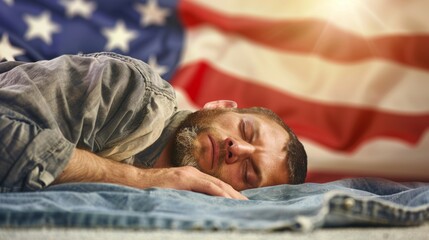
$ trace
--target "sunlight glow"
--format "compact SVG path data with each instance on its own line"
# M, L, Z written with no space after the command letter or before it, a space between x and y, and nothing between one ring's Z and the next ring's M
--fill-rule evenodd
M353 11L353 9L356 9L357 5L357 1L353 0L332 0L327 3L330 4L333 11L338 11L342 12L347 11Z
M327 20L316 39L313 50L314 53L326 51L339 51L342 49L333 47L327 49L326 46L335 46L335 44L330 45L326 44L328 39L332 39L331 37L336 28L342 28L346 30L353 29L350 33L349 37L343 38L335 38L337 42L344 46L349 44L347 41L352 41L362 39L364 40L368 50L375 56L379 55L377 47L374 44L371 38L362 37L369 31L373 28L387 28L383 22L370 8L374 6L369 1L361 0L324 0L320 2L320 5L314 7L312 11L318 11L324 15L325 15ZM323 69L313 69L313 77L316 78L319 76L319 72ZM362 32L362 36L358 34Z
M363 22L367 22L372 20L373 24L371 26L377 26L383 28L388 27L383 24L383 20L376 16L371 10L371 6L367 6L369 1L357 0L325 0L313 11L320 11L324 13L331 22L338 26L345 26L357 28L366 28L370 26L362 25Z
M339 16L346 16L360 10L359 7L360 4L358 0L328 0L324 2L324 6L322 10L323 11L324 11L329 15L334 16L332 15Z

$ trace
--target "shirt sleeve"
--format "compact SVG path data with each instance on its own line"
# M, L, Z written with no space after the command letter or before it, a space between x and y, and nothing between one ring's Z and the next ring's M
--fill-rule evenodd
M170 85L151 70L147 64L135 59L111 53L99 53L88 55L65 55L52 60L22 64L0 75L0 129L1 133L0 184L2 191L17 191L42 189L51 183L62 171L70 158L74 148L84 149L115 160L125 160L152 144L160 135L166 123L177 109L174 91Z
M44 188L54 181L55 177L59 175L71 156L75 145L66 140L59 132L52 129L43 129L26 117L9 109L0 106L0 131L1 135L0 140L0 192L21 191L39 190Z

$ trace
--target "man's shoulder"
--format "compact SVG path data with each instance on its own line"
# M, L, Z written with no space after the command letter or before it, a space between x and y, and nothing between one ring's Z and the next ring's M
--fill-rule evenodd
M161 78L151 66L145 62L139 59L127 56L112 52L96 52L98 53L80 54L74 56L81 58L88 58L93 59L103 64L108 64L112 68L118 68L124 70L121 66L126 65L128 69L134 72L133 74L130 74L130 79L126 79L128 80L133 81L133 76L140 75L145 83L145 91L149 91L162 95L172 101L176 101L176 95L174 90L172 86L168 82Z

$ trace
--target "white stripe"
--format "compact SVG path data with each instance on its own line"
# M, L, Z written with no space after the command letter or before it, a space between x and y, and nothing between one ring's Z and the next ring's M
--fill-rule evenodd
M389 139L381 139L369 141L354 153L338 153L309 141L302 141L306 148L308 154L309 164L309 171L327 171L339 174L351 174L355 173L372 175L376 176L413 178L427 179L429 182L429 131L427 131L417 146L412 146L401 141Z
M248 81L252 81L308 100L336 104L344 104L362 107L366 107L388 111L412 114L425 113L429 112L429 73L423 70L408 68L404 66L390 62L378 60L365 61L358 64L342 64L327 61L316 56L309 55L285 53L249 42L245 39L232 35L225 35L210 27L200 27L188 30L187 40L182 61L182 65L190 64L196 61L206 60L216 69Z
M429 7L429 1L425 0L335 0L302 0L296 1L288 0L268 0L264 1L256 0L218 0L214 1L202 0L193 0L191 1L203 6L210 8L223 14L241 16L253 17L276 20L318 19L326 21L339 27L355 33L366 36L373 36L390 34L429 33L429 14L427 14Z
M179 109L195 111L195 110L199 109L199 107L193 103L184 89L177 87L175 87L176 96L177 100L178 107Z

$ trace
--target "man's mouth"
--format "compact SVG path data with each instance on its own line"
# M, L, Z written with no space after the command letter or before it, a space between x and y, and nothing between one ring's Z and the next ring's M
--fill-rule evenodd
M219 157L219 148L217 143L209 134L208 138L209 137L212 147L212 164L211 168L212 170L217 168L218 161Z

